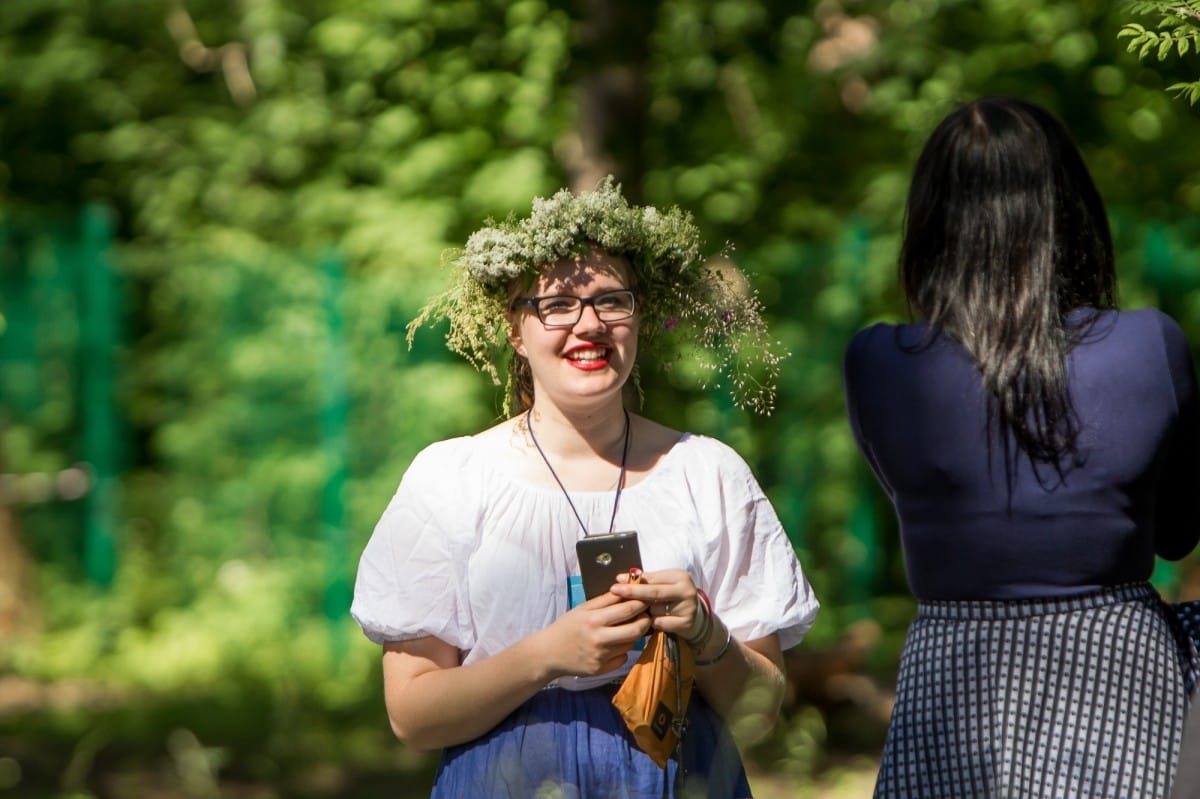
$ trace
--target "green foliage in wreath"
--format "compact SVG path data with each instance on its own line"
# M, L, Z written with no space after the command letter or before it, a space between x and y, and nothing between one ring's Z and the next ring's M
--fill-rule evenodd
M611 175L600 182L595 190L576 195L564 188L549 198L535 198L528 218L508 217L503 223L491 220L469 237L463 249L447 251L442 258L453 270L450 288L430 300L407 328L410 347L418 327L448 320L447 346L500 384L507 384L504 411L510 413L513 399L506 307L515 280L531 286L542 267L582 254L593 243L613 255L626 257L632 266L639 303L640 350L667 368L684 356L700 366L702 387L718 387L725 381L737 406L768 415L773 409L778 368L786 353L770 338L760 300L741 271L722 255L708 260L702 253L701 235L690 214L674 206L662 210L628 204Z

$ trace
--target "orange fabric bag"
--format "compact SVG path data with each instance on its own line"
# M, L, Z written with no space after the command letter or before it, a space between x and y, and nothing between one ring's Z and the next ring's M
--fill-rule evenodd
M649 635L645 648L613 698L612 703L621 714L639 746L661 767L665 768L671 755L681 745L686 726L686 711L694 681L695 657L690 647L681 646L675 634L656 631Z

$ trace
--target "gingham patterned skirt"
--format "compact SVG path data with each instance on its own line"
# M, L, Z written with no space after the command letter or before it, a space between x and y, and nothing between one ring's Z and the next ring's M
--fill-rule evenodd
M896 697L874 796L878 799L1101 799L1166 797L1175 773L1191 682L1195 678L1196 650L1177 614L1150 585L1140 582L1064 599L997 601L921 601L902 653Z

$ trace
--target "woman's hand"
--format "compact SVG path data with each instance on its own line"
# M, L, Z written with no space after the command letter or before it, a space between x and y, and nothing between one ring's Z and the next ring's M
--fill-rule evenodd
M694 641L704 631L704 611L700 610L701 600L689 573L680 569L669 569L656 572L644 572L637 583L631 582L628 575L619 575L617 584L610 589L611 593L622 598L639 600L649 606L649 611L654 629L677 634L683 641Z
M756 721L751 727L758 730L767 730L777 717L785 686L783 656L776 633L742 643L733 639L727 626L708 606L686 571L673 569L644 573L635 583L623 574L609 592L623 598L639 600L649 606L654 629L674 633L691 645L696 655L696 686L713 709L724 718L731 721L736 710L754 714ZM747 693L747 687L758 686L758 690Z
M622 598L606 592L570 610L541 632L551 678L562 676L589 676L603 674L618 668L625 663L628 653L638 641L650 631L651 623L645 602Z

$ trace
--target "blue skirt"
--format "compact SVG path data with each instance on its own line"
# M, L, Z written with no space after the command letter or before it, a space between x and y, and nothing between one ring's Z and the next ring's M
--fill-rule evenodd
M639 748L611 701L617 685L579 691L551 688L539 692L487 734L467 743L447 748L442 755L431 799L462 799L468 797L527 799L541 795L577 799L659 799L663 797L707 797L711 799L749 799L751 793L741 759L726 725L694 690L687 711L688 726L684 741L684 777L681 785L675 784L678 764L673 757L664 770Z

